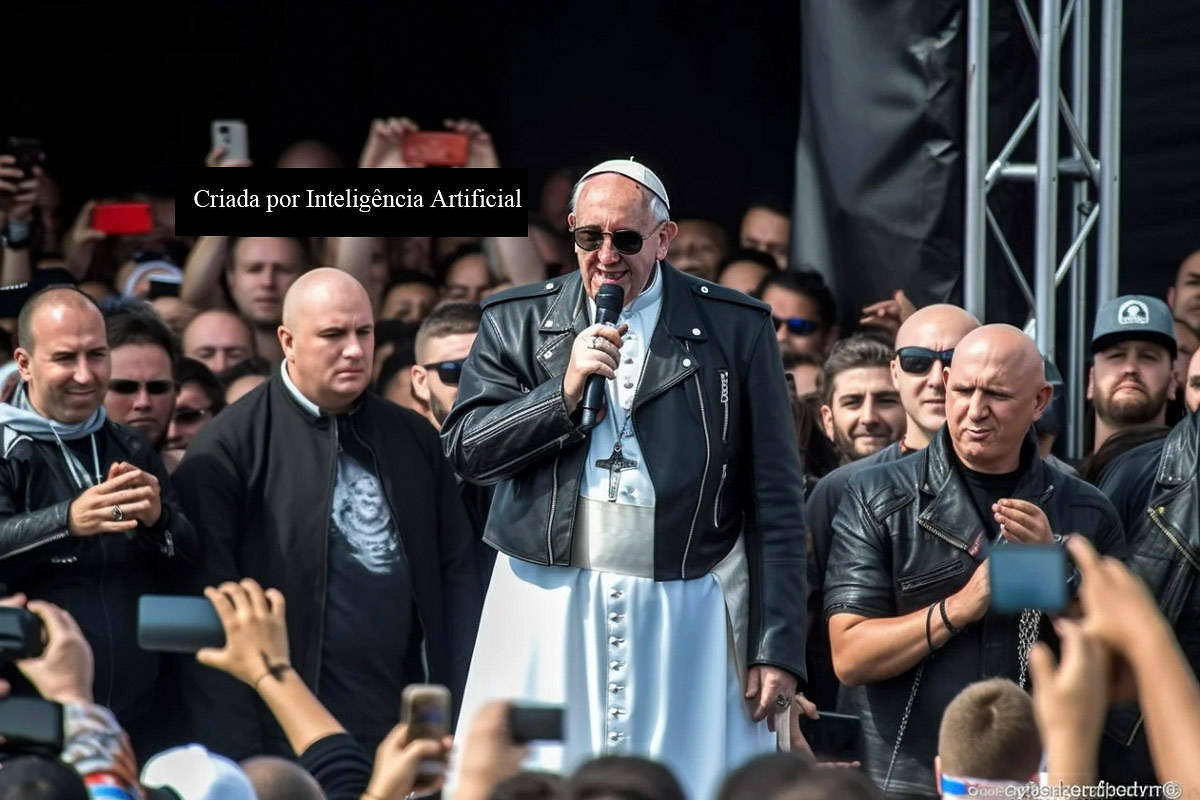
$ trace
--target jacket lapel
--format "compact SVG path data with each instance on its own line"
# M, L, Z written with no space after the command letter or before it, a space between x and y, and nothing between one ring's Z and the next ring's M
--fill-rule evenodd
M931 528L941 535L950 539L977 561L982 560L986 550L986 531L970 499L969 490L955 470L951 459L947 428L944 424L925 451L926 464L921 493L934 496L932 501L923 507L918 518L919 525L926 530Z
M576 336L589 325L581 278L577 271L564 279L562 287L544 316L538 328L540 336L537 345L536 362L546 378L558 377L564 374L569 363L572 342Z
M700 362L690 343L707 340L706 328L688 284L668 262L660 262L660 279L664 280L662 302L658 322L652 335L641 381L637 389L634 404L635 409L683 381L699 368Z

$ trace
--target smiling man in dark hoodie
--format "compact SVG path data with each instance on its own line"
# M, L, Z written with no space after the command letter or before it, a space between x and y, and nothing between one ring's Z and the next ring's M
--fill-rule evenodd
M159 675L159 657L136 646L136 602L141 593L160 591L198 552L195 532L175 502L163 463L142 434L108 419L102 403L109 381L110 357L103 317L93 300L71 287L45 288L27 301L18 320L20 347L15 351L21 382L9 404L0 404L3 457L0 461L0 581L8 591L55 603L74 615L95 653L95 701L111 708L141 750L154 747L163 719L154 688Z

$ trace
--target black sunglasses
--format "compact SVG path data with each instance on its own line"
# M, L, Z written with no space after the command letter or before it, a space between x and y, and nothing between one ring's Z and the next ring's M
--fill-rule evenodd
M666 221L659 222L649 234L643 235L638 231L633 229L620 229L610 232L606 232L596 226L580 227L571 229L576 246L587 252L592 252L597 250L602 246L605 234L611 236L613 247L619 252L626 255L633 255L638 253L642 250L645 240L651 237Z
M923 375L928 373L935 361L941 361L943 367L950 367L954 349L938 351L922 347L911 346L898 349L895 354L898 359L901 370L907 373L915 375Z
M189 425L197 423L209 414L212 409L199 409L184 408L175 410L174 417L175 424Z
M465 360L444 361L421 365L427 370L435 370L440 380L447 385L458 385L461 375L462 369Z
M175 383L171 380L154 380L142 382L128 379L114 379L109 382L108 389L118 394L127 395L136 394L144 386L150 395L160 395L173 392Z
M814 321L798 317L782 318L772 316L772 318L776 331L785 326L791 334L798 335L805 335L813 333L819 330L821 325Z

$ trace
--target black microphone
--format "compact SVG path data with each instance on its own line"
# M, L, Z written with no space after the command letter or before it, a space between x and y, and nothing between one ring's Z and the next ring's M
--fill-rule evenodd
M581 430L590 431L597 423L597 413L603 408L605 395L604 384L605 379L603 375L592 373L587 380L582 403ZM608 283L601 286L596 296L596 324L615 325L624 304L624 290L619 284Z

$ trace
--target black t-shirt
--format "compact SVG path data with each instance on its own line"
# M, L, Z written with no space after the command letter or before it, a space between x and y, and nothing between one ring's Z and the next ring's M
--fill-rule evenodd
M337 479L333 491L329 532L324 636L322 643L322 663L317 694L334 716L364 745L377 744L399 720L399 698L406 683L421 679L420 634L414 611L411 574L398 533L399 520L394 519L377 474L373 456L339 418Z
M1022 471L1021 467L1009 473L995 474L978 472L967 467L959 461L957 465L967 487L974 506L982 522L991 533L991 542L999 541L1000 529L995 517L992 507L999 499L1012 497L1020 478Z

